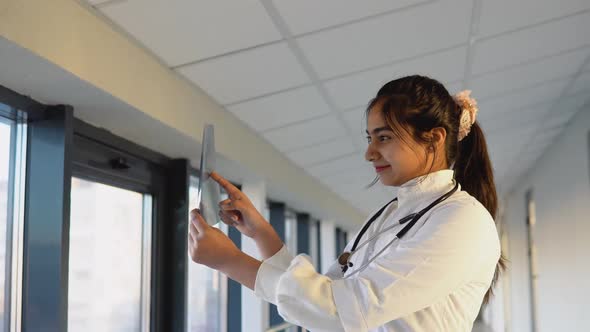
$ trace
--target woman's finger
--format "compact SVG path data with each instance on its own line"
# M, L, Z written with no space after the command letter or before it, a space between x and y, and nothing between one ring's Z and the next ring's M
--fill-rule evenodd
M241 191L236 187L224 178L220 176L217 172L211 172L210 174L211 178L212 178L224 188L230 197L240 195Z
M198 232L205 232L208 227L210 227L201 215L199 209L195 209L190 212L191 217L191 224L193 224Z
M232 200L231 199L227 199L225 200L224 200L219 203L219 207L223 210L234 210L235 208Z
M219 215L221 220L227 225L230 226L235 226L237 225L237 221L233 219L232 218L232 217L222 211L220 211Z
M195 239L194 239L192 234L191 233L189 229L188 238L188 246L189 250L192 250L193 246L194 248L195 243Z
M238 222L240 218L239 217L239 212L234 210L230 211L222 211L224 210L220 211L220 212L223 217L228 219L228 221L233 222Z
M189 222L189 234L192 238L195 243L198 237L199 232L193 222Z
M228 212L235 211L235 213L245 208L243 203L240 201L233 201L230 203L220 204L219 207L221 211Z

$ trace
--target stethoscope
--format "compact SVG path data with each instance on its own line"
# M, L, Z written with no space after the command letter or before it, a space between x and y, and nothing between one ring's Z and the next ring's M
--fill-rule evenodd
M338 258L343 274L347 271L349 267L353 267L354 264L350 261L351 258L358 250L389 230L399 225L409 222L402 230L398 232L392 240L367 262L358 269L344 277L347 278L363 270L378 257L397 239L401 239L414 225L424 214L438 204L450 197L458 188L458 182L454 179L455 185L453 189L441 196L423 209L416 213L413 213L399 220L399 223L390 226L384 229L363 242L359 246L359 241L371 225L384 211L390 204L397 200L397 197L393 199L372 216L364 226L356 237L352 247L350 251L342 253Z

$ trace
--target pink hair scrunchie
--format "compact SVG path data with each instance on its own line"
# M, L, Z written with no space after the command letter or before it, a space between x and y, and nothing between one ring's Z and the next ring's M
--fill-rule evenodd
M453 96L455 101L459 106L462 110L460 118L460 123L458 137L458 141L463 140L469 133L473 124L476 120L478 109L476 100L471 97L470 98L471 90L464 90Z

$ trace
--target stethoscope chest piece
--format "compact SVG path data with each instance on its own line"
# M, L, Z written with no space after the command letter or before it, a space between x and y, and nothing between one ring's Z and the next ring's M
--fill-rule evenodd
M338 257L338 261L341 266L342 270L343 273L347 271L348 268L353 266L353 263L349 261L351 254L350 252L344 252Z

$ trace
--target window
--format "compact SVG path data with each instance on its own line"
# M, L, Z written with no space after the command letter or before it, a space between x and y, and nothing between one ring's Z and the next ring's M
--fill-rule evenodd
M226 320L227 278L218 271L214 270L202 265L192 262L189 257L188 280L188 307L187 320L188 332L226 331ZM189 192L189 209L195 208L197 198L199 181L198 177L191 176ZM218 227L227 234L227 228L224 223L219 222ZM222 192L221 199L227 198L226 194Z
M11 141L12 124L0 117L0 271L5 271L7 267L6 251L7 233L7 226L10 221L8 211L9 197L9 174L11 162L10 154L11 146ZM5 306L6 287L0 287L0 331L5 331L5 323L8 318ZM0 279L1 285L6 285L5 273L0 273Z
M146 301L142 299L142 295L146 295L145 286L149 284L150 231L152 204L150 195L140 193L78 178L72 178L70 235L68 331L147 331L142 315L146 315Z
M6 105L0 103L0 331L20 330L20 324L22 261L22 240L24 205L24 180L26 144L26 116Z

